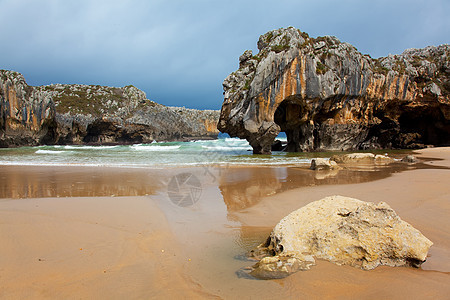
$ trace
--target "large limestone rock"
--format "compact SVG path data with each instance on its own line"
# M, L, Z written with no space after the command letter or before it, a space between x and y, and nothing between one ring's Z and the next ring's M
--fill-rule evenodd
M270 153L273 140L281 130L286 132L288 140L287 151L340 150L352 150L374 148L418 148L428 144L445 145L450 143L450 45L432 46L421 49L408 49L401 54L375 59L361 53L350 44L341 42L334 36L312 38L293 27L271 31L261 36L258 42L259 53L255 55L248 50L239 59L239 69L228 76L223 83L224 97L218 129L231 135L247 139L253 148L254 153Z
M22 74L12 71L0 70L0 147L6 147L9 145L27 145L44 144L54 139L55 133L55 119L56 111L51 97L47 94L43 94L29 86L27 84Z
M428 251L432 243L416 229L406 222L400 219L393 209L383 202L376 204L341 196L332 196L311 203L293 212L281 220L274 228L267 241L252 252L252 256L263 259L254 265L250 274L256 277L264 279L285 277L299 270L308 270L314 263L314 258L323 259L341 265L349 265L368 270L373 269L380 265L393 266L420 266L426 259Z
M12 71L0 70L0 147L7 147L25 145L54 144L111 144L148 143L154 141L166 141L216 137L218 133L216 126L219 115L219 111L205 110L205 111L175 107L168 107L148 100L145 93L134 86L112 87L93 85L68 85L58 84L34 87L28 85L22 75Z

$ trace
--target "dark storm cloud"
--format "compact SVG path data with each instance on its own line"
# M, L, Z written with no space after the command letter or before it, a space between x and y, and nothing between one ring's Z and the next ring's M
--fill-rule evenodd
M256 50L256 41L260 35L272 29L293 26L307 32L312 36L325 35L335 35L342 41L351 43L364 53L368 53L375 57L401 52L407 48L448 43L450 22L446 15L450 8L449 1L444 0L410 1L333 1L329 0L305 1L201 1L116 1L0 0L0 68L16 70L24 74L29 84L36 85L55 83L79 83L121 86L133 84L146 92L148 98L164 104L200 108L220 108L222 97L221 83L226 76L237 68L239 55L246 49Z

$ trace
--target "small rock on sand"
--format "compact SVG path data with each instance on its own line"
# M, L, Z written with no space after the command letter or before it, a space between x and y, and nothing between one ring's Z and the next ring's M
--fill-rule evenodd
M394 159L386 155L375 155L374 160L375 158L375 163L380 164L388 164L394 162Z
M410 163L415 163L417 162L417 158L415 156L411 155L408 155L404 157L404 159L403 157L401 161L403 162Z
M313 160L312 158L310 169L315 170L319 170L334 169L338 168L338 166L336 162L331 160L329 160L322 158L314 158Z

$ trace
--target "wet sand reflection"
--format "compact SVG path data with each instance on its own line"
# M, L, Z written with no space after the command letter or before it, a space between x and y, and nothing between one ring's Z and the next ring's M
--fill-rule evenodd
M0 198L11 198L15 199L26 198L63 197L87 197L110 196L135 196L150 195L154 194L165 185L164 177L159 176L155 176L155 171L140 169L103 168L99 167L76 167L16 166L1 166L0 171Z
M229 213L235 212L255 205L265 197L289 190L303 187L321 185L337 185L367 182L382 179L387 177L394 173L403 171L409 169L414 169L424 167L420 164L413 166L399 163L395 163L388 166L384 165L356 166L338 170L321 170L315 171L304 168L290 167L278 167L230 168L223 171L219 181L219 188L221 192Z

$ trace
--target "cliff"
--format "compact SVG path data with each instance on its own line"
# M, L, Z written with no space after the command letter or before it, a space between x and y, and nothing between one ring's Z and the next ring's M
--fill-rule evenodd
M218 111L207 110L203 111L183 108L169 107L156 103L147 99L145 93L133 86L127 86L119 88L94 85L65 85L61 84L33 87L28 85L21 74L13 71L0 70L0 147L6 147L26 145L57 144L113 144L146 143L154 141L162 141L183 140L195 138L215 138L218 133L216 126L219 115Z
M258 42L259 53L255 55L248 49L239 59L239 69L228 76L223 82L224 100L217 129L230 135L247 139L253 148L254 153L270 153L273 141L280 131L286 132L288 140L287 151L348 150L375 148L419 148L428 145L450 145L450 45L432 46L421 49L409 49L400 54L377 59L361 54L355 47L330 36L313 38L297 29L291 27L271 31L261 36Z

